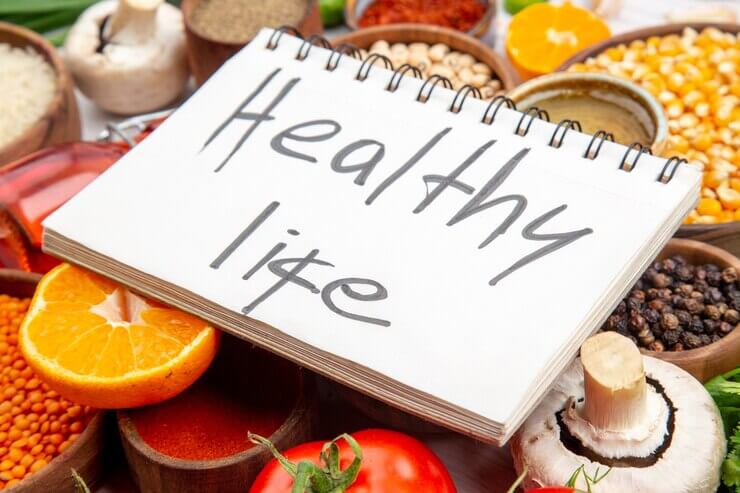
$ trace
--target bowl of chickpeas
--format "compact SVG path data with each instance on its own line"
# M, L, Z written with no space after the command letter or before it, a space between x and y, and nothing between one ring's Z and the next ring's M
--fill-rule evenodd
M5 493L74 493L78 491L71 470L76 471L89 487L93 489L100 485L104 475L105 412L70 402L46 386L27 364L18 347L18 330L41 275L12 269L0 269L0 489Z
M513 88L519 82L518 77L512 67L489 47L482 42L453 29L423 24L392 24L366 28L348 33L332 39L332 45L338 50L340 46L357 48L356 52L349 54L364 59L371 55L381 55L393 64L393 69L398 70L409 64L420 71L415 75L425 79L435 76L447 79L445 83L450 89L459 90L465 86L471 86L478 91L475 96L488 101ZM411 71L404 71L405 76L414 76Z
M561 71L606 73L632 81L652 94L662 105L668 124L668 133L662 155L680 157L695 165L703 167L704 176L701 194L696 207L687 217L676 236L709 242L740 256L740 24L693 23L689 24L671 24L624 33L579 52L560 67Z

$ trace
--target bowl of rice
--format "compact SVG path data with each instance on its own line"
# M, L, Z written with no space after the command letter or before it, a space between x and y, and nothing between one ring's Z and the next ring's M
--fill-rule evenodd
M31 31L12 24L0 22L0 65L2 73L0 79L0 166L4 165L39 149L64 142L80 139L80 118L70 77L54 47L42 37Z

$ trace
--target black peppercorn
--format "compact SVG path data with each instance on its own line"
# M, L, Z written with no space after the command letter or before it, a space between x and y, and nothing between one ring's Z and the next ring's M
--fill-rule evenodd
M644 310L642 314L643 316L649 324L653 324L659 321L661 317L661 315L658 311L648 308Z
M726 335L733 331L734 330L736 326L731 324L727 322L720 322L719 327L719 333L722 335Z
M635 314L630 317L629 324L629 328L632 333L638 334L644 330L648 330L648 325L644 317L638 314Z
M705 305L703 313L705 317L706 317L712 320L718 320L721 318L721 314L719 310L716 306L712 305Z
M649 350L656 352L663 352L665 349L664 343L658 340L653 341L648 347Z
M665 331L661 338L666 345L670 347L677 343L679 340L681 332L674 330L669 331Z
M681 281L686 282L690 281L694 277L691 267L684 265L680 265L682 266L677 267L675 271L674 276Z
M648 308L661 313L665 305L664 301L659 299L655 299L648 302Z
M671 258L666 258L668 259L664 259L662 263L663 271L664 272L668 274L672 274L676 268L677 267L677 263Z
M732 309L727 309L729 310L726 310L723 316L724 321L734 325L740 322L740 312L736 310Z
M677 318L678 318L679 324L679 325L684 327L688 326L691 322L692 317L691 316L687 311L683 310L675 310L674 313Z
M627 299L627 309L631 311L635 311L639 312L642 309L643 305L643 301L637 298L631 297Z
M667 288L673 283L673 279L669 275L661 273L658 273L650 280L655 287L660 288Z
M687 311L692 314L696 314L701 313L704 309L704 304L695 299L691 298L684 301L684 305Z
M715 304L720 302L723 298L722 292L718 288L714 287L709 287L704 293L704 300L706 303Z
M689 297L694 290L694 286L690 284L687 284L683 283L678 286L676 290L677 294L684 297Z
M706 332L704 333L713 334L718 330L719 326L719 322L714 320L709 319L704 321L699 320L696 326L691 326L691 331L697 333Z
M700 337L694 333L688 332L684 332L681 337L681 343L688 349L692 349L697 348L702 346L702 342Z
M738 280L738 273L734 267L728 267L721 272L721 278L722 282L729 284L729 283L733 283Z
M679 325L679 321L678 317L674 314L670 313L664 313L661 317L661 326L663 329L668 331L677 329Z
M637 334L638 339L641 345L647 346L656 340L652 332L648 328L644 328L646 329Z
M715 264L690 265L681 256L674 256L660 261L655 261L635 284L626 297L617 307L604 325L602 330L612 330L627 336L641 347L659 351L680 351L708 345L722 338L740 325L740 286L738 271L733 268L721 268Z

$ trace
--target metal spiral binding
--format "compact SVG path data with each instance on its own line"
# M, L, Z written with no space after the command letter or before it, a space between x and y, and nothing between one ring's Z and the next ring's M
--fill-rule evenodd
M682 164L686 164L689 162L685 159L674 156L667 160L661 172L656 181L663 183L669 183L673 178L678 168ZM674 165L671 167L672 163Z
M289 33L303 40L296 56L296 60L305 60L308 56L312 46L318 45L332 51L325 67L329 72L336 69L344 54L348 54L357 59L361 60L361 50L350 44L342 44L332 49L330 42L321 36L315 35L305 38L298 30L291 26L282 26L274 31L267 42L266 49L275 50L284 34ZM417 67L406 63L395 70L392 62L388 57L378 54L370 54L362 63L355 78L360 81L366 80L372 68L378 60L382 60L386 68L394 71L386 88L388 92L395 92L408 71L416 78L422 79L422 73ZM639 143L633 143L628 147L621 160L618 169L630 172L636 167L642 154L652 154L650 148ZM517 111L516 104L508 97L499 94L490 101L480 122L491 126L502 106ZM523 112L514 132L517 136L527 135L534 120L538 118L550 121L549 113L537 107L532 107ZM582 132L581 123L575 120L565 119L558 123L550 138L548 145L555 148L561 148L568 131L572 129ZM424 80L416 98L418 102L426 103L437 85L441 82L447 89L454 89L451 80L436 74ZM592 137L583 157L592 160L597 158L605 141L615 142L613 134L599 129ZM465 100L472 93L477 99L483 99L480 90L470 85L466 85L458 90L449 108L450 112L457 114L462 110ZM661 183L670 183L681 165L689 162L685 159L674 156L667 160L656 180ZM108 128L108 136L120 133L114 128ZM631 151L638 151L633 160L628 162Z
M386 90L390 92L395 92L398 88L402 80L405 76L407 72L411 71L414 77L419 79L423 79L423 73L415 66L407 63L400 66L392 75Z
M322 36L314 34L305 39L301 45L296 55L296 60L303 61L309 54L312 47L317 43L322 47L328 49L332 49L331 44L327 39Z
M516 110L516 104L510 98L500 95L493 98L489 104L482 118L481 122L486 124L491 125L495 119L497 113L501 107L504 103L509 109ZM488 115L490 111L495 105L495 110L488 120Z
M642 145L641 143L636 142L629 145L627 149L623 156L618 169L630 172L636 167L641 156L646 153L648 154L652 154L651 149L647 146ZM629 153L634 150L637 150L637 154L632 162L627 169L627 164L628 166L627 160Z
M278 45L280 40L285 33L289 32L293 35L301 39L304 39L303 35L296 28L292 26L288 26L284 25L274 30L274 31L270 37L266 46L266 49L272 50L276 49Z
M354 58L361 60L362 56L360 50L354 46L346 43L342 43L332 50L326 65L325 69L331 72L336 69L344 54L348 54ZM335 54L337 56L335 62Z
M568 131L572 129L582 132L582 127L579 121L575 120L565 119L560 121L554 131L549 141L548 145L555 148L560 148L563 142ZM561 128L563 129L562 133L557 141L555 140Z
M470 93L472 92L474 97L478 99L483 99L481 91L477 88L469 84L466 84L458 90L456 94L452 103L449 108L449 111L453 113L459 113L462 109L465 101ZM459 97L463 98L460 101L459 106L457 103Z
M383 60L386 69L395 70L392 61L387 57L381 54L373 53L368 56L362 63L359 69L355 78L359 81L363 81L367 79L370 71L374 65L377 60Z
M543 119L549 122L550 121L549 114L544 110L534 106L529 108L524 112L523 112L521 117L514 132L517 135L522 136L526 136L533 122L536 118ZM526 127L522 128L522 124L528 116L530 117Z
M607 132L604 130L599 130L593 135L591 140L583 156L585 158L592 160L596 159L604 142L608 140L609 141L614 142L614 137L612 133ZM599 143L592 153L592 148L594 144L598 139Z
M435 74L425 80L417 95L416 101L423 103L427 102L431 96L435 88L440 82L448 89L453 89L453 84L448 78ZM429 85L429 90L425 95L424 91Z

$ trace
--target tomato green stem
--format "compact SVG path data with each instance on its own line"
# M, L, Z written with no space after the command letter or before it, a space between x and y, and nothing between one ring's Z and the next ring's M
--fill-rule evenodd
M518 488L525 478L528 472L528 466L524 466L522 473L519 476L516 480L511 486L509 490L507 490L507 493L514 493L516 490Z
M319 455L319 461L321 465L317 465L310 461L302 461L297 464L293 463L280 453L271 441L261 436L249 433L248 438L253 443L267 447L268 449L283 468L294 480L291 493L343 493L355 482L360 470L363 456L361 448L354 438L347 434L343 434L331 441L324 444ZM340 440L346 441L354 454L353 462L343 471L340 466L340 452L338 444Z

